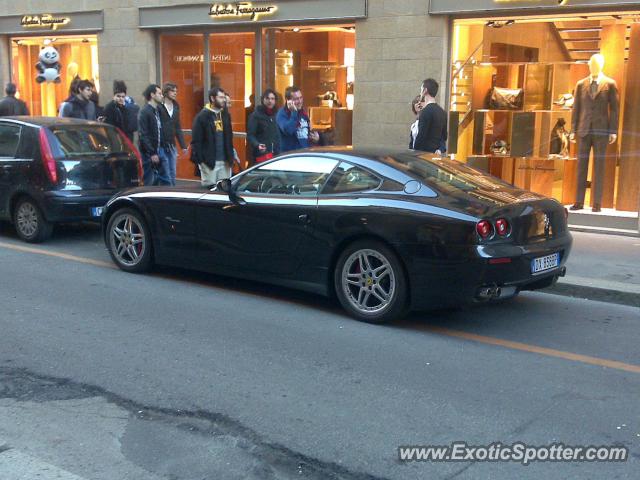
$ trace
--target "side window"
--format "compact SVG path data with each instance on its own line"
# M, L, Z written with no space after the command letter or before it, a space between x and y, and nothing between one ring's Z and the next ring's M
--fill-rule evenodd
M0 124L0 157L7 157L14 158L18 147L20 136L20 127L16 125L4 124Z
M301 157L290 157L272 162L248 172L239 179L235 189L239 193L252 193L281 195L316 196L322 189L331 173L339 161L324 157Z
M379 187L381 183L381 179L360 167L352 165L343 161L335 170L322 193L327 194L362 192L373 190Z

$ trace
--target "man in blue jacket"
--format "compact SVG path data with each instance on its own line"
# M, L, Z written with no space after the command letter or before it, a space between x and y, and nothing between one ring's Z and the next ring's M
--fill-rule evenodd
M304 111L303 98L302 93L298 87L291 86L286 89L285 94L286 105L279 110L276 119L281 135L281 152L307 148L319 142L319 134L311 129L310 120L308 114Z

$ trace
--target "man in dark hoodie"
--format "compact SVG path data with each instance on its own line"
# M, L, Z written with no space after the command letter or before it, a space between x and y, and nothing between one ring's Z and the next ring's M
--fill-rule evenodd
M263 92L261 99L262 104L256 107L250 115L248 119L247 134L248 141L252 148L252 156L257 164L267 160L280 153L280 134L276 120L276 93L273 89L268 89Z
M198 114L194 120L192 128L191 155L192 161L198 165L200 170L202 185L206 187L214 186L219 180L231 177L231 169L234 160L233 137L231 118L226 108L226 95L224 90L218 87L214 87L208 92L209 102Z
M81 80L77 86L78 93L73 97L67 100L62 107L60 114L61 117L74 118L89 120L96 120L96 105L91 99L93 95L93 85L87 80Z
M106 105L104 109L104 122L114 126L123 131L132 142L134 138L134 133L137 129L137 118L132 122L132 115L129 111L129 107L127 107L127 90L125 82L121 80L114 80L113 85L113 91L114 95L113 100Z

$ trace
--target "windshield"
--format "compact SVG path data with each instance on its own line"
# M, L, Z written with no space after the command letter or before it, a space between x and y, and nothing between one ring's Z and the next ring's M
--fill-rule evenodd
M52 152L56 159L72 158L78 160L82 158L92 158L90 157L124 154L128 155L132 153L130 149L116 129L107 126L89 125L75 125L71 126L55 126L49 128L47 134Z

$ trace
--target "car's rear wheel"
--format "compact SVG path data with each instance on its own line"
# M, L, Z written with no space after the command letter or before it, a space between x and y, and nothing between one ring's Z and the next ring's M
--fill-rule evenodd
M16 231L20 238L25 241L31 243L39 243L45 241L51 236L53 229L53 225L46 220L41 210L32 198L22 198L16 204L13 214L13 218Z
M108 223L106 235L109 252L114 262L124 271L135 273L147 272L152 266L152 257L151 234L146 222L141 213L132 209L126 208L115 212Z
M383 243L373 240L362 240L352 244L345 249L338 259L334 273L334 282L336 294L343 307L353 316L358 319L366 322L379 324L397 320L406 314L408 305L408 284L402 264L395 253Z

